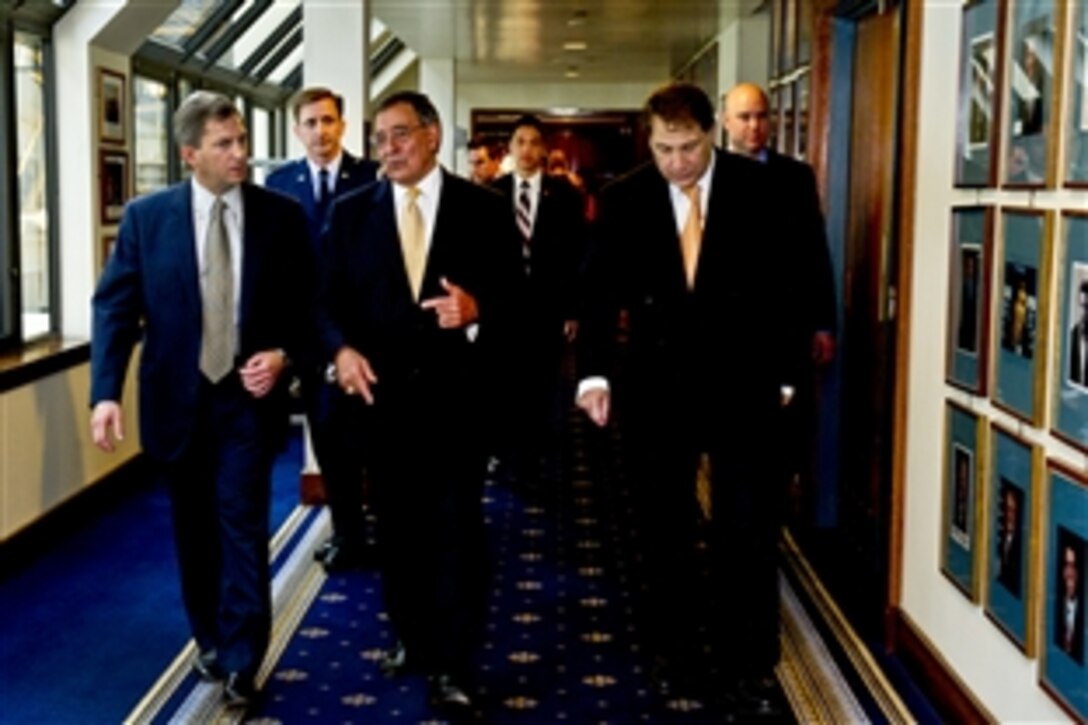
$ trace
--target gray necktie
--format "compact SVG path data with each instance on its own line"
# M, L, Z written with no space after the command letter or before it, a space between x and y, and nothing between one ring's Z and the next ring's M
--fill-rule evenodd
M218 382L231 372L233 366L235 329L234 320L234 301L230 243L224 219L226 205L218 196L212 205L204 256L205 270L202 301L202 334L200 360L200 371L213 383Z

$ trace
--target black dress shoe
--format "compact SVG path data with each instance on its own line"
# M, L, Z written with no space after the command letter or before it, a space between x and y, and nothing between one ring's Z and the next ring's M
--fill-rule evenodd
M379 668L385 675L390 676L398 675L406 671L408 667L408 662L407 653L403 643L398 641L392 648L383 652L378 662Z
M336 542L335 537L331 537L320 545L313 553L313 558L317 563L323 563L330 550L336 546Z
M192 667L193 672L202 680L206 682L217 682L221 681L225 678L225 674L219 665L217 659L217 654L215 650L207 650L209 651L200 652L193 662Z
M237 673L230 673L224 683L222 698L226 706L234 708L247 708L255 701L257 692L252 679Z
M373 565L373 557L369 548L362 544L352 542L332 541L326 551L324 557L320 560L326 572L338 572L363 569Z
M452 716L463 715L471 712L472 702L466 688L460 684L449 674L432 675L428 678L430 690L430 701L432 706Z
M782 694L777 680L773 677L769 677L744 678L737 681L731 692L731 700L734 709L739 716L746 717L769 718L781 718L785 712Z

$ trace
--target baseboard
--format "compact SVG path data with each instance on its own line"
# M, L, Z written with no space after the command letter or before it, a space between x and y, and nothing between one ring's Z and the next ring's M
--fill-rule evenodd
M6 575L18 569L23 563L33 558L56 539L58 532L69 531L85 521L94 519L116 501L128 495L137 488L154 484L151 468L143 454L137 454L92 484L86 486L10 536L0 542L0 575Z
M893 611L892 622L893 645L898 658L921 688L934 707L938 709L944 721L960 723L988 723L997 721L958 677L942 656L906 612L898 608Z

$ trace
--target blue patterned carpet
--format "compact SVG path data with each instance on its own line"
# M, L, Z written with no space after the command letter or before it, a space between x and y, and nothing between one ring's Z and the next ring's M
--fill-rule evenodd
M572 410L558 457L533 491L515 490L498 482L487 482L484 499L493 568L486 634L477 657L476 721L496 723L720 723L723 714L710 705L692 700L662 700L651 687L646 654L640 651L632 608L629 506L617 465L618 439L590 427ZM427 705L425 680L420 676L384 677L377 665L379 654L394 642L382 605L380 576L374 572L354 572L327 577L310 554L328 533L327 514L300 509L292 533L280 536L274 590L274 642L260 679L264 694L261 702L248 713L247 721L261 723L409 723L441 721ZM806 722L858 722L872 719L867 707L854 697L787 581L783 579L783 663L778 672L796 719ZM182 653L154 690L127 719L133 722L209 722L235 719L220 706L217 687L196 682L187 669L192 650ZM591 463L590 452L596 451L601 460Z

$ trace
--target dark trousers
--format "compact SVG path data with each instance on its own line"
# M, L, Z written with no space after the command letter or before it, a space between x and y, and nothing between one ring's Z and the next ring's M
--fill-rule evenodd
M171 495L175 538L181 581L182 597L194 639L202 651L216 651L222 669L254 677L267 649L271 619L269 556L270 479L277 441L275 422L263 419L261 411L233 374L217 385L202 384L194 439L178 460L160 465Z
M509 438L508 445L511 467L522 483L532 485L539 476L541 460L555 453L562 425L562 417L566 407L561 400L561 366L564 349L562 321L549 324L538 322L523 329L523 337L518 348L518 358L511 367L511 383L503 387L506 396L502 402L507 414L498 416L498 420L512 422L507 428ZM570 393L567 400L574 396Z
M325 382L322 375L312 372L302 377L302 395L315 457L321 470L334 536L350 546L360 545L365 538L365 522L363 514L363 471L352 451L362 443L359 439L333 422L331 409L333 397L341 394L338 388Z
M777 575L777 547L782 505L782 476L771 468L775 459L764 440L774 437L775 414L768 410L764 415L745 418L753 434L736 431L710 439L700 430L687 430L679 418L659 422L654 433L633 428L628 458L634 497L641 576L639 623L650 652L676 666L697 669L704 665L701 655L705 638L695 625L706 621L711 649L711 664L726 678L769 675L779 658L779 605ZM708 544L704 559L694 546L700 534L700 515L695 497L696 471L703 452L710 454L713 518L702 527ZM672 430L664 433L659 423L672 423Z
M486 549L481 500L485 453L475 424L448 420L460 410L430 403L423 391L406 390L395 392L387 388L378 392L366 430L368 454L366 458L377 519L378 543L386 606L396 631L415 666L432 673L445 672L467 677L472 649L479 636L485 609L486 587Z

